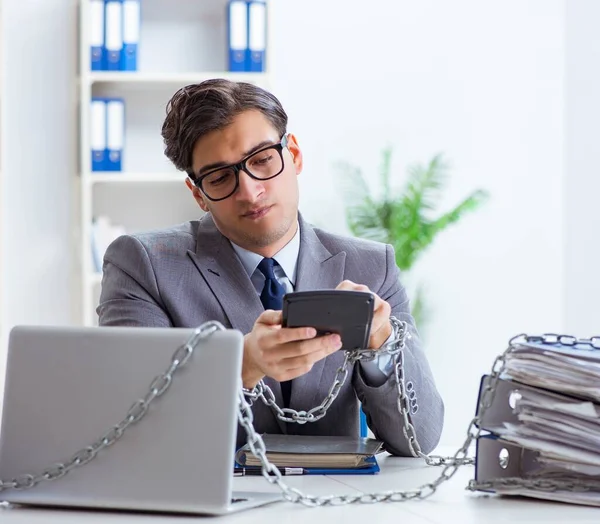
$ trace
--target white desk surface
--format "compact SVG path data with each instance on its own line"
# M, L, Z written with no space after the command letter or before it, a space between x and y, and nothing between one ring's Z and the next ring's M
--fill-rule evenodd
M166 523L187 524L208 518L217 523L298 523L306 524L308 518L322 523L329 519L348 524L372 524L382 522L396 522L420 524L438 524L450 522L469 523L559 523L572 522L597 524L600 520L600 508L595 508L524 498L506 498L466 491L465 487L473 476L473 466L462 466L450 481L441 485L437 493L423 501L396 502L315 508L310 508L284 501L220 517L208 517L126 513L113 511L56 510L19 507L0 510L0 523L5 524L78 524L82 523L123 524L159 524ZM343 494L361 492L380 492L402 489L413 489L440 476L441 467L426 466L420 459L391 457L380 455L381 472L374 476L317 476L285 477L286 483L311 495ZM234 478L234 489L241 491L278 491L261 477Z

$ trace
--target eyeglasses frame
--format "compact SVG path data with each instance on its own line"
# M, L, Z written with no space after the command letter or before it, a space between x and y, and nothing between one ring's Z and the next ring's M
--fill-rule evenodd
M285 168L285 162L283 156L283 149L287 147L288 143L288 135L284 134L279 143L270 145L253 152L237 163L213 169L197 178L188 173L188 176L194 185L210 200L214 202L225 200L234 194L237 190L239 186L239 177L240 171L244 171L249 177L255 180L262 181L270 180L280 175ZM253 175L246 167L246 162L254 156L269 149L273 149L277 150L280 156L282 165L281 169L278 173L267 178L260 178ZM217 199L210 197L202 187L202 181L212 174L223 169L233 169L236 180L234 188L231 193L226 196Z

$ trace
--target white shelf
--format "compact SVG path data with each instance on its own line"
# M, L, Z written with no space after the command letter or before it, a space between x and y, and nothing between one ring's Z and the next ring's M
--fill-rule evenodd
M105 217L107 223L131 234L166 227L198 218L202 213L197 203L185 185L186 173L177 171L165 155L161 129L165 116L165 108L175 92L182 87L216 78L247 82L269 90L272 76L270 66L271 49L267 49L266 72L232 72L227 70L227 0L204 0L195 2L190 0L143 0L138 67L138 71L90 71L89 24L90 0L78 0L80 7L79 13L80 73L76 80L79 94L79 151L77 183L79 224L77 262L82 320L85 325L97 325L96 311L102 275L95 272L92 246L94 231L92 226L94 218ZM126 107L123 162L123 172L91 172L89 103L93 97L122 97ZM272 37L268 35L266 41L269 48ZM272 24L266 22L269 33ZM266 16L271 17L269 6Z
M107 83L148 84L172 84L183 85L197 83L214 78L224 78L237 81L243 81L256 84L261 84L267 82L267 73L231 72L216 71L214 72L167 73L123 72L96 72L90 73L88 77L90 84Z
M92 172L84 175L85 180L90 184L105 183L123 184L124 183L144 183L169 182L184 183L186 178L185 173L144 173L122 172Z

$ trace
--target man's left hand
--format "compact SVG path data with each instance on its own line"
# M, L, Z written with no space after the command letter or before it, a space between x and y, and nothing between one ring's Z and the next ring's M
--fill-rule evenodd
M390 336L392 332L392 327L390 321L391 307L388 302L384 301L376 294L370 291L367 286L355 283L349 280L344 280L335 288L339 290L344 290L366 292L371 293L374 297L375 301L374 306L374 312L370 334L368 349L379 349L386 341Z

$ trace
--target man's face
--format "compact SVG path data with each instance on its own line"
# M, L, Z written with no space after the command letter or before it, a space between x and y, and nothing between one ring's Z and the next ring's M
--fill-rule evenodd
M272 256L291 240L296 230L298 203L298 188L297 175L302 171L302 156L294 137L290 134L288 138L288 147L282 150L284 166L281 174L268 180L255 180L243 171L239 171L239 188L229 197L220 201L212 201L188 180L188 186L192 191L195 199L203 210L211 213L216 225L222 234L240 246L266 256ZM266 117L260 111L248 110L238 115L231 124L224 129L212 132L198 140L193 150L192 167L197 177L211 170L205 166L235 164L257 150L272 144L278 144L282 138Z

